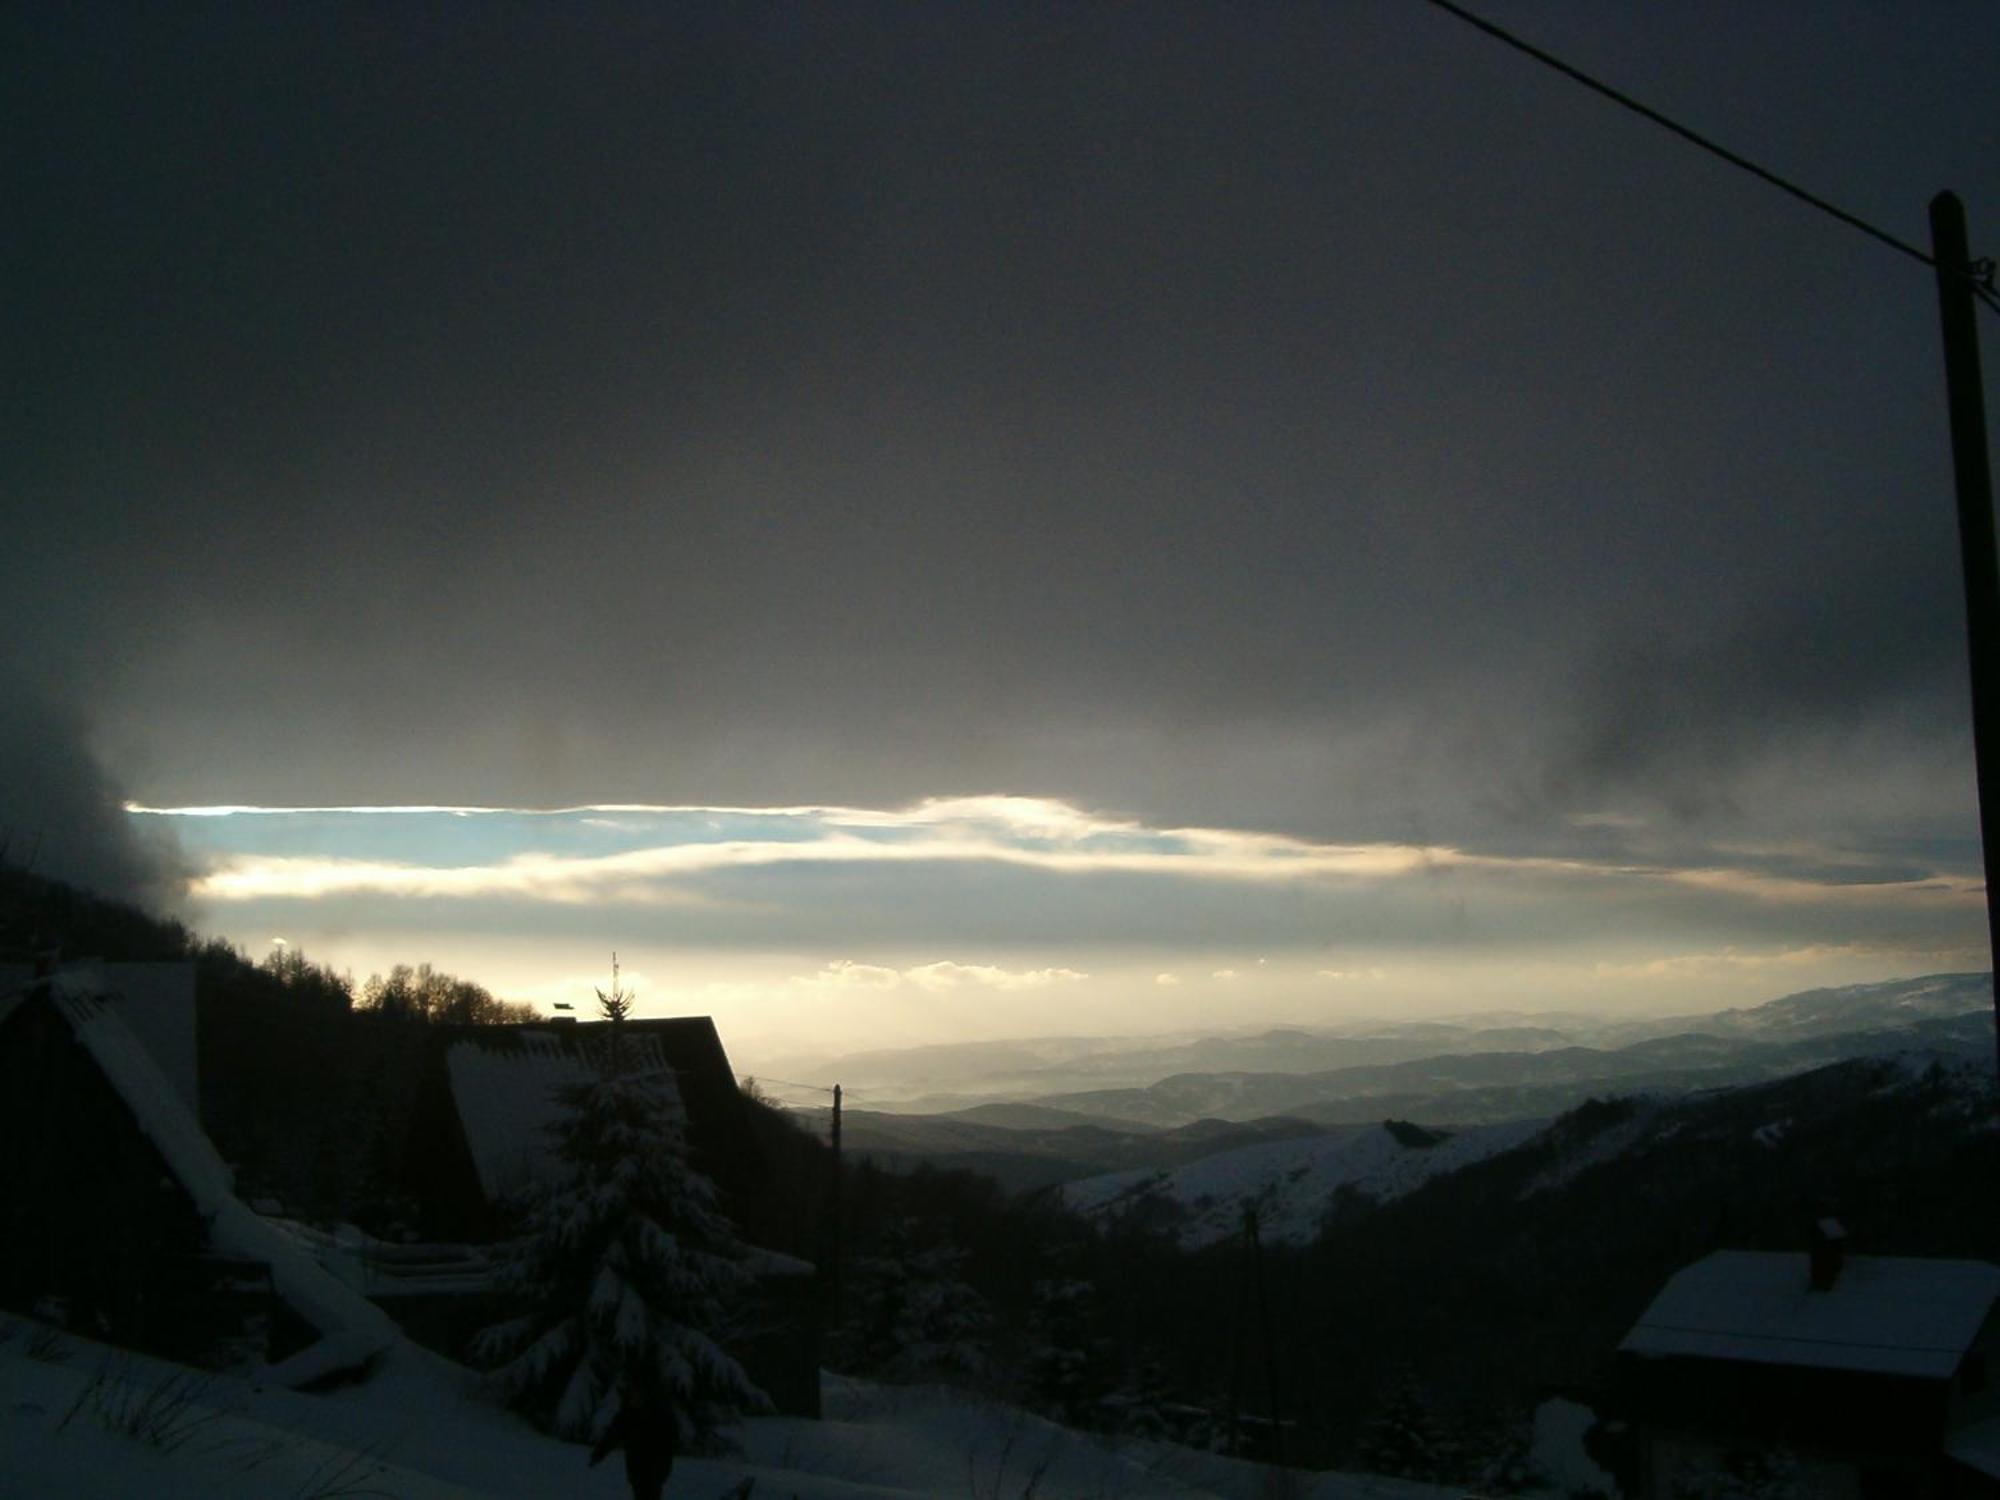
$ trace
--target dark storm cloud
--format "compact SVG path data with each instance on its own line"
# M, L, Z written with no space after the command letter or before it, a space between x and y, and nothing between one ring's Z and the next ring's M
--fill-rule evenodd
M147 801L896 801L946 791L1047 791L1155 816L1361 837L1550 842L1580 813L1757 821L1759 781L1811 751L1849 817L1897 765L1939 772L1906 833L1948 835L1966 815L1951 517L1928 273L1709 163L1417 5L1268 8L559 11L16 13L6 48L25 145L4 169L24 235L21 494L37 521L10 573L51 656L89 674L114 746L143 760ZM1494 13L1912 236L1930 191L1954 183L2000 224L1991 31L1974 8L1632 18L1622 31L1594 8L1493 6Z
M121 793L91 753L81 717L74 711L17 684L9 690L6 715L0 717L0 863L158 909L176 908L188 868L170 829L137 825L125 815Z
M1842 588L1816 577L1802 581L1804 597L1752 602L1719 629L1609 643L1578 672L1569 733L1546 762L1542 791L1558 808L1632 800L1680 822L1744 817L1738 777L1747 762L1815 740L1851 744L1888 719L1907 740L1896 752L1936 760L1969 756L1964 665L1955 634L1963 628L1957 599L1922 578L1855 579Z

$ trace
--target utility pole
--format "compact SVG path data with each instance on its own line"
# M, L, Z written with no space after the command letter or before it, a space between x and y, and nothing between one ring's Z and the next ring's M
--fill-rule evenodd
M1270 1426L1269 1457L1281 1466L1285 1461L1284 1429L1278 1392L1275 1345L1261 1258L1259 1223L1255 1205L1244 1205L1242 1227L1245 1256L1239 1272L1236 1311L1231 1333L1231 1370L1227 1417L1226 1451L1233 1456L1242 1456L1240 1429L1248 1352L1253 1336L1249 1318L1253 1305L1257 1320L1256 1334L1262 1346L1267 1414Z
M842 1287L841 1264L843 1252L842 1145L842 1085L833 1086L830 1139L831 1151L831 1177L829 1191L829 1252L826 1273L826 1285L829 1323L838 1326L842 1312Z
M1267 1409L1271 1425L1271 1458L1281 1467L1286 1461L1284 1426L1278 1392L1276 1352L1262 1263L1258 1216L1254 1206L1245 1206L1244 1225L1249 1254L1249 1265L1263 1346Z
M1974 299L1977 271L1970 256L1964 209L1955 193L1940 192L1930 203L1932 248L1941 315L1967 622L1976 772L1991 958L2000 965L2000 907L1995 907L1994 882L2000 879L2000 565L1996 548L1985 412ZM1996 988L1996 1043L2000 1045L2000 988Z
M1230 1327L1230 1379L1227 1411L1225 1453L1231 1457L1242 1457L1240 1417L1244 1387L1251 1279L1248 1270L1249 1227L1254 1218L1254 1210L1245 1205L1245 1236L1246 1262L1238 1269L1236 1308Z

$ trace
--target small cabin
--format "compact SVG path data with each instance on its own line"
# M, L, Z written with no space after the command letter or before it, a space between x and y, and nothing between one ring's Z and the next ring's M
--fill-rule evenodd
M1636 1441L1636 1494L1665 1500L1707 1474L1785 1473L1800 1492L1835 1500L1930 1500L1997 1493L1977 1459L2000 1416L1991 1374L2000 1268L1984 1261L1849 1255L1837 1221L1819 1224L1810 1252L1718 1251L1672 1275L1617 1349L1621 1395Z
M173 1283L208 1247L197 1203L89 1043L106 1037L123 1051L136 1043L113 1001L78 995L46 976L22 981L0 1000L0 1306L40 1311L47 1317L162 1352L190 1353L177 1322Z
M0 997L0 1304L48 1317L86 1334L200 1364L255 1367L278 1384L304 1385L364 1366L394 1342L391 1320L323 1268L303 1247L236 1198L233 1177L193 1115L193 1084L172 1027L161 1029L99 968L38 975Z

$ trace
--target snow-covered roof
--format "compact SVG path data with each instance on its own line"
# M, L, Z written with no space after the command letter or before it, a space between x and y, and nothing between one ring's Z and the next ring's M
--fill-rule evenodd
M386 1315L322 1267L306 1250L235 1198L232 1173L156 1061L125 1023L122 1006L98 994L100 978L83 971L56 975L46 987L57 1010L208 1223L209 1242L219 1251L269 1264L276 1292L321 1338L270 1370L270 1377L286 1384L304 1384L326 1373L358 1365L399 1338L395 1324Z
M184 961L141 963L88 961L64 967L62 972L78 976L94 993L117 1001L124 1021L191 1109L199 1109L194 965ZM34 986L34 971L29 964L0 964L0 1020Z
M454 1041L445 1052L451 1091L483 1192L491 1200L502 1200L551 1174L554 1159L549 1129L562 1111L558 1091L589 1078L592 1068L568 1028L491 1028L488 1039ZM640 1034L627 1038L635 1068L661 1074L662 1092L679 1119L686 1118L675 1076L656 1037Z
M1976 1261L1850 1255L1830 1289L1811 1289L1808 1254L1726 1251L1710 1255L1674 1274L1622 1342L1621 1351L1648 1357L1680 1356L1938 1378L1952 1376L2000 1294L2000 1267Z

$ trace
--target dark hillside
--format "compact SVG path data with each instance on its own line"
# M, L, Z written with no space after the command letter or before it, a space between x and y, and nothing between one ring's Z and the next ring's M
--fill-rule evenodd
M1850 1228L1856 1252L2000 1258L2000 1208L1988 1188L2000 1163L1989 1081L1961 1070L1914 1070L1900 1061L1843 1063L1785 1081L1658 1103L1624 1100L1586 1104L1529 1146L1455 1173L1387 1206L1346 1205L1291 1269L1298 1387L1338 1436L1376 1402L1383 1371L1402 1364L1441 1402L1477 1409L1523 1404L1542 1391L1561 1389L1603 1400L1612 1348L1670 1272L1717 1248L1800 1250L1814 1217L1836 1212Z
M1438 1178L1399 1200L1335 1199L1314 1245L1249 1252L1243 1236L1192 1255L1175 1251L1172 1206L1148 1200L1086 1242L1061 1234L1030 1255L1039 1277L1066 1276L1086 1287L1087 1346L1107 1351L1102 1396L1133 1378L1134 1350L1182 1405L1261 1416L1273 1405L1298 1424L1289 1442L1292 1459L1327 1466L1356 1464L1370 1419L1411 1392L1467 1445L1466 1482L1543 1398L1560 1392L1606 1410L1612 1350L1670 1273L1717 1248L1801 1250L1814 1218L1833 1212L1848 1225L1856 1252L2000 1259L2000 1208L1988 1190L2000 1166L1990 1078L1982 1071L1906 1058L1844 1062L1783 1080L1675 1098L1598 1099L1572 1111L1522 1147Z

